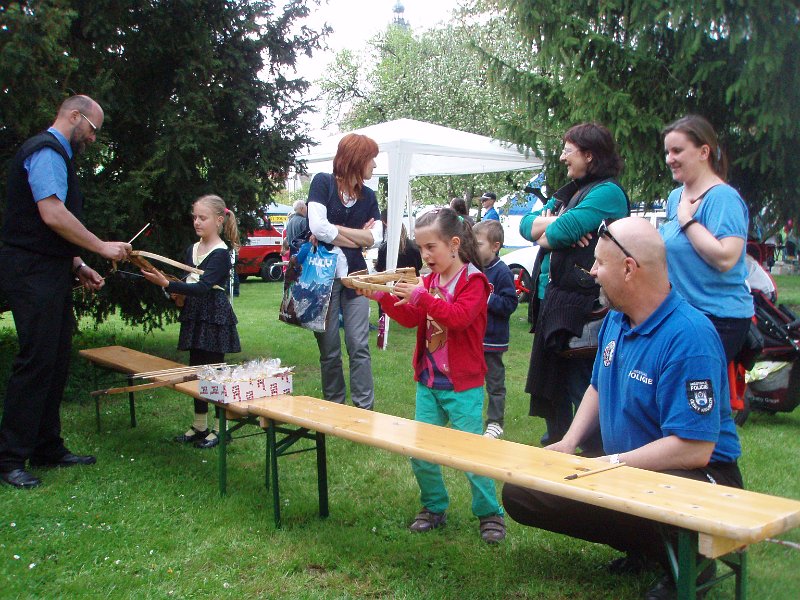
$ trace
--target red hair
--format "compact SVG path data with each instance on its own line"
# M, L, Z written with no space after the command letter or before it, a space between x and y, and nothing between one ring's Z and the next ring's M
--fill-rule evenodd
M364 183L363 176L367 166L379 153L378 145L373 139L359 134L351 133L346 135L340 140L333 163L333 174L336 180L340 197L345 194L352 198L359 198Z

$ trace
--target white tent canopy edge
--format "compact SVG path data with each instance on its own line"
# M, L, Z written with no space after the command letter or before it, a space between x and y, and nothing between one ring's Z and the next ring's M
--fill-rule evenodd
M528 149L520 150L514 145L483 136L411 119L399 119L358 129L351 132L367 136L375 140L379 148L374 175L385 176L389 178L387 249L387 270L395 269L404 207L412 215L412 202L409 185L410 180L418 176L472 174L518 170L533 170L542 166L542 161ZM341 133L328 138L306 155L299 158L305 162L310 173L332 172L332 163L340 140L347 133Z

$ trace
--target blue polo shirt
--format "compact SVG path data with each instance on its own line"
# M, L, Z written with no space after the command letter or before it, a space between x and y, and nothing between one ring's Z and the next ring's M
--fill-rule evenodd
M710 321L673 290L656 311L637 327L631 328L628 318L620 312L610 311L601 329L599 350L595 360L591 383L598 390L601 433L605 452L609 454L627 452L667 436L674 435L684 439L716 442L710 462L731 463L742 453L731 413L727 371L721 342Z
M36 202L54 195L58 197L62 202L66 201L68 182L67 167L61 155L51 148L43 148L26 158L23 165L28 173L28 178L33 197ZM72 157L73 153L70 145L66 138L57 129L50 127L47 131L53 134L65 150L68 156Z
M482 219L485 220L489 219L492 220L500 221L500 219L499 215L494 207L492 207L486 211L483 215Z
M659 231L665 243L670 281L676 290L693 306L707 315L725 318L751 318L754 312L752 297L746 284L747 271L744 244L736 264L724 273L706 263L693 247L685 232L681 231L677 216L677 211L683 187L679 187L669 195L667 203L667 220L661 227ZM700 203L694 218L719 240L728 237L736 237L747 241L749 218L747 206L736 190L727 184L720 184L710 188Z

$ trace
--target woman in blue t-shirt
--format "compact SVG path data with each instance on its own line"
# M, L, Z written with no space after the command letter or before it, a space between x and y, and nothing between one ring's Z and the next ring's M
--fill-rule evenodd
M374 191L364 185L364 181L371 179L379 149L375 141L366 136L351 133L343 137L339 143L333 163L333 174L319 173L312 179L307 203L309 224L313 244L323 244L338 255L335 277L324 332L315 334L320 352L323 396L326 400L345 403L346 389L342 363L339 315L341 311L350 368L350 393L353 405L372 410L374 402L374 389L369 346L369 300L342 286L340 278L356 271L365 270L367 266L361 250L378 245L382 240L382 226L379 209Z
M707 119L697 115L688 115L667 126L663 131L666 160L675 181L683 184L669 195L667 203L667 222L659 229L666 246L670 279L673 286L689 303L702 312L711 320L721 339L728 363L734 358L743 345L754 310L752 300L746 282L745 248L749 219L747 206L737 191L725 182L727 175L727 160L719 145L716 133Z

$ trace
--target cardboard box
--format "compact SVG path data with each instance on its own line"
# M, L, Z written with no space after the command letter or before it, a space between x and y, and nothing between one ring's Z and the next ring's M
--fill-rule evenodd
M215 402L223 404L252 400L257 398L292 393L292 374L278 377L269 377L261 379L227 382L222 383L206 380L199 380L199 389L201 396Z

